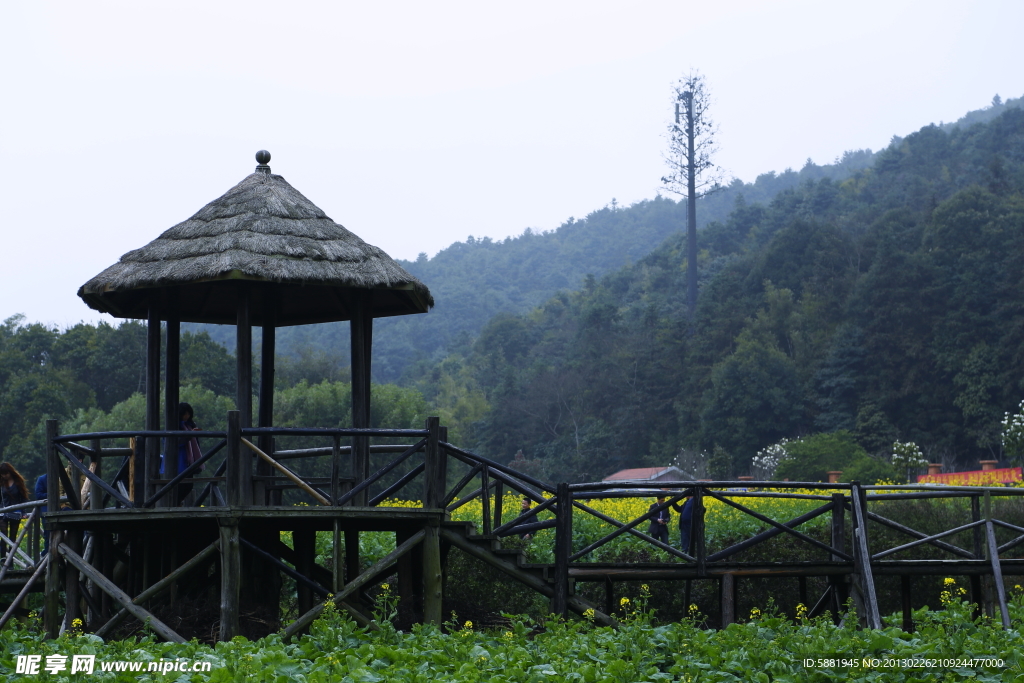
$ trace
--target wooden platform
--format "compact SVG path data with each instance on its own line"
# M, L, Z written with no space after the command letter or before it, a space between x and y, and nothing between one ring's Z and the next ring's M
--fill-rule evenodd
M71 510L46 514L45 525L46 530L91 531L106 533L162 533L171 529L181 532L183 526L194 526L202 520L221 525L227 522L236 522L244 528L258 528L271 531L333 531L335 522L344 530L405 532L418 530L425 525L437 526L444 516L444 510L395 507L236 506L230 507L175 508L143 509L130 508L95 510Z

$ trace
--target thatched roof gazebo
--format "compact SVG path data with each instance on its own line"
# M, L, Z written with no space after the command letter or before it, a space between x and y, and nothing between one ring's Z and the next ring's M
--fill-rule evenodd
M165 429L177 429L179 338L181 321L237 325L237 403L243 427L252 426L252 324L263 327L258 426L272 426L275 328L283 326L350 320L352 345L353 427L369 427L372 318L425 312L434 304L428 288L377 247L372 246L333 220L279 175L271 174L268 151L259 151L256 171L184 222L177 224L146 245L129 253L83 285L77 293L91 308L117 317L149 320L146 429L159 429L160 322L167 322Z

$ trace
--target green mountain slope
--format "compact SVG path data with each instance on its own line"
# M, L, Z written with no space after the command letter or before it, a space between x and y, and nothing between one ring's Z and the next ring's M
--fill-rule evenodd
M672 235L647 257L599 279L590 279L580 291L560 294L527 314L498 316L486 325L466 358L491 407L476 433L476 445L494 458L507 459L521 448L532 467L553 477L592 480L622 467L668 462L684 448L728 451L733 475L745 473L755 452L782 438L847 428L872 452L885 452L895 439L918 441L930 460L964 463L1000 456L999 419L1024 397L1024 158L1024 110L1005 106L1002 114L987 122L945 130L933 125L894 142L867 167L840 182L824 179L782 192L766 206L737 198L727 220L711 223L701 233L701 290L698 314L693 326L684 316L685 276L682 235Z

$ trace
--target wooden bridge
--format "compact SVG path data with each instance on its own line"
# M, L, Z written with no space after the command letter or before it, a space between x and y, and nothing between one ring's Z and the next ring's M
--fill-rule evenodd
M719 582L723 625L735 620L736 583L747 577L826 577L827 587L809 614L840 613L847 598L853 597L865 627L881 627L874 577L893 574L903 579L905 621L910 621L911 576L969 576L973 598L1009 627L1003 576L1024 574L1024 560L1004 557L1024 542L1024 527L993 517L992 498L1024 495L1022 489L769 482L663 482L629 482L551 485L453 445L436 417L428 419L423 430L241 428L238 412L230 412L227 431L201 433L210 446L200 460L173 477L163 479L143 444L195 433L147 431L59 435L57 422L48 422L47 480L60 483L66 498L50 483L48 500L16 506L32 513L15 539L0 539L13 548L0 570L0 591L15 595L0 624L6 623L29 591L45 591L44 625L51 638L81 618L86 629L108 637L128 618L146 622L162 639L184 639L155 613L187 595L213 595L217 608L207 616L214 636L223 641L243 632L243 613L261 621L266 632L280 627L278 610L283 576L296 580L300 616L281 630L289 638L307 628L330 599L364 625L370 623L368 589L397 573L399 594L412 620L441 623L447 553L453 546L550 598L554 614L591 612L599 623L612 624L616 582L670 580ZM869 509L881 501L959 497L970 501L971 522L935 534L913 529ZM712 552L705 538L705 502L712 498L756 519L766 530ZM638 529L657 512L688 496L694 497L691 553L663 543ZM781 534L821 552L820 561L738 562L736 555ZM669 555L672 560L658 563L589 562L592 552L626 533ZM519 550L501 548L502 537L554 528L554 563L530 564ZM617 520L592 507L594 499L650 496L667 494L666 502L634 520ZM791 520L774 520L743 504L751 498L791 498L818 502L816 508ZM366 568L360 557L360 534L370 531L395 532L396 549ZM582 516L596 516L613 530L582 548L573 544L573 529ZM529 524L502 511L503 492L514 491L537 502ZM375 473L361 473L353 454L357 441L391 441L368 446L381 466ZM452 511L475 500L483 507L482 528L450 520ZM882 548L870 543L871 530L881 525L907 536L905 544ZM574 592L580 581L605 584L604 605L592 604ZM831 518L827 542L800 531L800 526L822 515ZM316 564L315 532L331 532L330 567ZM896 559L896 554L923 546L940 549L949 559ZM294 436L322 440L327 446L286 450L273 446ZM420 499L418 507L382 507L393 498ZM196 487L186 507L172 506L188 483ZM966 549L942 540L965 532L973 542ZM135 438L135 450L108 444ZM311 476L313 462L330 476ZM39 548L46 533L51 539L46 554ZM292 546L282 541L282 532L291 532ZM998 544L996 531L1013 536Z

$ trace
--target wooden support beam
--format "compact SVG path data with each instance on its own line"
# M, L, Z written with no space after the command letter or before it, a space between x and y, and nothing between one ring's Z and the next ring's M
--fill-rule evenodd
M554 587L541 579L520 569L511 563L503 560L473 543L460 534L449 530L442 527L439 531L441 539L460 549L467 554L492 566L545 596L550 598L554 597ZM590 603L577 596L569 596L566 602L569 609L582 616L588 609L593 609L595 622L607 626L618 626L618 621L609 615L597 609Z
M602 513L597 510L578 501L573 501L573 506L590 514L600 519L669 553L674 556L687 561L694 561L695 558L636 529L635 526L644 521L642 518L632 525L622 522ZM661 509L665 509L674 502L677 502L681 498L677 496L665 504ZM581 557L584 551L580 551L576 556ZM543 506L538 506L535 511L540 511ZM585 552L589 552L594 548L588 547ZM648 513L648 518L657 512ZM577 557L570 557L571 562ZM549 503L555 500L550 498Z
M441 502L440 506L450 511L452 503L467 484L475 478L483 468L484 464L475 464L470 470L444 497Z
M168 431L178 431L180 418L178 413L180 378L180 320L178 315L176 290L168 290L166 333L164 404L164 429ZM178 450L178 436L167 436L163 447L164 459L163 479L172 479L179 473ZM175 490L159 501L157 505L172 507L179 506L179 491Z
M373 321L372 305L367 292L357 291L352 294L350 324L352 392L352 427L357 428L366 428L370 427L372 337ZM362 436L355 436L352 441L353 465L353 475L356 488L370 475L369 438ZM364 489L359 489L352 501L354 506L365 506L368 492Z
M443 478L445 474L443 463L446 459L439 446L440 421L438 417L434 416L426 418L425 428L429 431L424 450L424 483L423 504L425 508L431 509L443 507L442 501L444 497L446 483Z
M400 490L425 470L425 463L421 463L415 467L386 489L372 498L368 502L368 506L373 507L388 499L395 493Z
M998 549L994 533L994 529L990 516L986 521L986 533L988 545L988 553L992 568L992 575L999 608L1002 625L1005 630L1009 630L1011 626L1008 610L1004 583L1001 568Z
M44 529L43 534L50 539L49 558L47 565L44 596L44 627L48 638L53 639L58 637L60 624L58 616L60 587L57 563L59 558L54 544L56 533ZM47 515L59 511L59 498L58 473L61 469L55 443L59 428L57 420L47 419L45 423L46 437L45 456L47 472Z
M423 590L423 622L440 626L443 620L442 600L443 596L443 585L439 530L437 526L430 525L426 527L422 546Z
M865 612L863 616L868 628L879 630L882 626L875 589L868 542L866 504L863 490L858 483L854 481L851 492L851 499L854 515L855 556L854 557L859 583L860 592L863 597Z
M708 556L707 561L720 561L780 534L784 533L783 527L791 529L832 510L834 504L830 503L783 523L781 527L774 527Z
M698 577L703 577L707 575L706 565L707 561L707 555L705 525L706 508L703 502L704 496L704 491L703 487L698 486L693 489L693 496L694 500L691 521L691 546L696 563Z
M272 458L247 439L240 438L241 443L247 447L263 460L283 474L301 489L310 495L322 505L328 506L332 503L318 491L309 485L296 474L289 469Z
M241 548L238 522L233 519L221 519L219 529L221 567L220 586L220 622L219 641L229 641L240 632L241 554Z
M910 633L914 631L912 600L912 577L909 575L901 575L901 596L903 623L902 628L906 633Z
M315 530L295 529L292 534L296 560L296 571L303 576L311 579L312 573L312 567L315 561L316 545ZM310 586L303 582L298 582L297 589L298 611L303 614L312 608L314 601L313 593Z
M343 583L351 581L360 574L361 565L360 558L360 548L359 531L356 529L350 529L346 528L344 531L345 559L345 579ZM340 591L335 591L336 595Z
M50 556L44 556L37 564L31 577L27 580L22 588L0 619L0 629L2 629L13 615L22 601L29 592L39 578L42 573L49 565Z
M158 301L153 293L149 306L147 325L146 397L145 430L150 431L157 431L161 429L160 403L161 326ZM144 456L142 469L136 468L137 475L141 475L142 488L136 483L135 495L140 498L136 501L139 505L156 490L152 480L158 478L160 447L159 437L144 437Z
M30 530L33 524L39 516L39 507L35 507L30 514L28 521L22 524L18 534L16 536L2 566L0 566L0 582L12 565L16 556L20 550L21 543ZM28 561L30 566L35 564L30 555L24 554L24 556Z
M207 546L188 561L142 592L132 600L133 604L140 605L158 597L171 588L174 583L189 572L201 566L219 549L219 538ZM131 613L123 606L111 619L95 631L96 635L106 639Z
M554 556L555 561L554 572L554 584L552 596L552 613L565 617L568 613L569 583L569 565L572 552L572 498L567 483L561 483L557 485L556 497L559 508L557 520Z
M228 411L227 418L226 455L225 463L226 467L225 474L226 478L225 483L227 495L227 503L231 506L244 505L241 489L240 478L240 471L248 461L243 460L242 447L241 424L241 416L239 411Z
M332 565L331 569L332 579L331 592L336 593L340 591L344 585L345 581L344 572L342 533L339 520L335 519L333 522L332 545Z
M980 525L980 521L973 521L968 524L946 532L931 536L883 517L874 513L868 512L867 518L890 528L900 531L917 539L915 542L881 552L872 557L874 561L885 556L913 547L927 543L967 559L974 559L974 554L956 546L936 540L948 535L960 532Z
M784 532L796 537L833 554L845 555L844 559L848 561L853 559L848 555L837 551L829 545L800 532L742 505L712 491L708 491L707 494L761 521L771 525Z
M417 544L421 542L425 534L425 530L420 530L368 569L348 583L343 590L334 596L333 601L338 604L368 583L381 570L390 565L409 551ZM301 616L282 631L282 638L286 641L306 629L322 612L324 608L324 603L319 603L310 610Z
M79 567L73 562L69 562L65 568L65 608L64 627L65 631L72 629L74 620L80 618L80 582ZM80 531L66 531L66 539L62 546L80 556L82 548L82 536Z
M579 504L590 513L611 523L619 525L618 529L592 543L569 557L567 561L575 561L612 540L622 534L628 532L632 533L635 527L642 523L651 519L661 511L667 509L687 495L687 492L681 492L669 499L665 503L655 504L655 507L640 517L628 523L623 524L589 507ZM671 553L684 559L692 559L691 557L641 532L635 532L638 536ZM558 514L561 518L562 502L558 501ZM571 493L569 499L570 503L569 508L573 507Z
M721 628L725 628L736 621L736 583L735 576L730 573L724 573L720 579L721 609Z
M132 602L131 598L126 594L111 581L97 571L87 563L64 542L56 546L60 554L64 556L68 563L86 575L139 620L147 624L162 638L170 642L181 643L187 642L183 638L149 612Z

